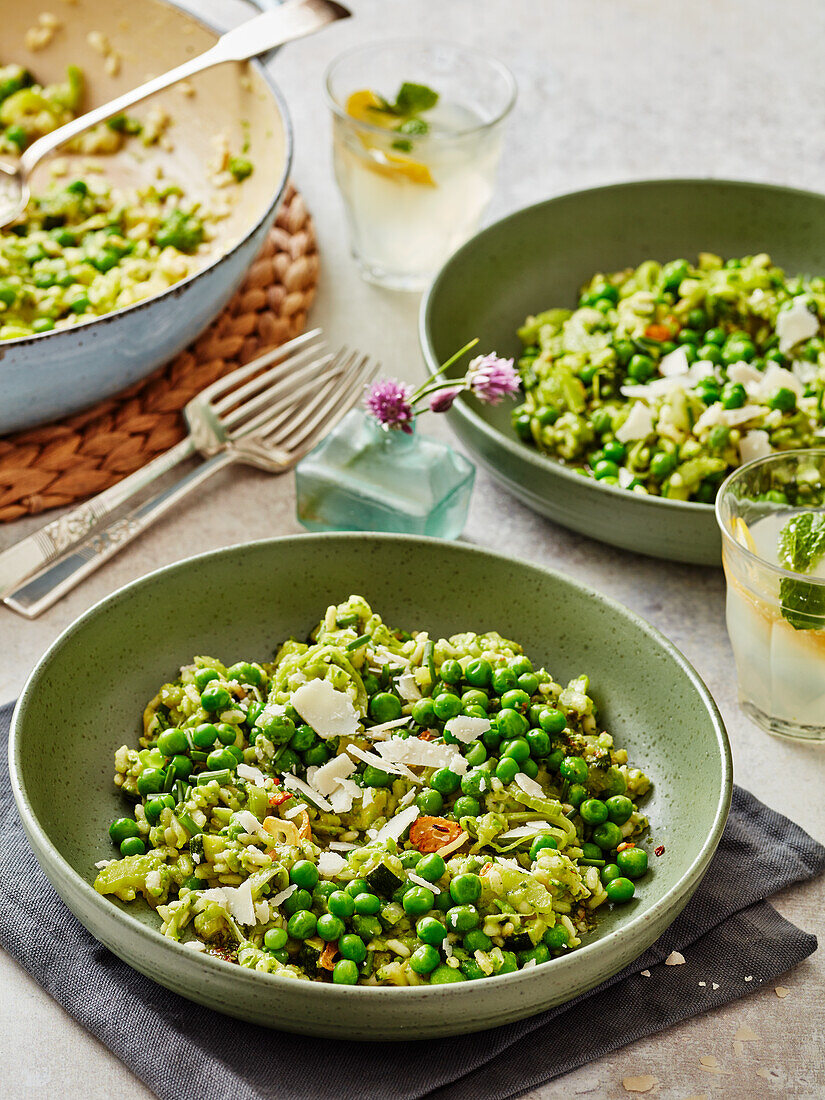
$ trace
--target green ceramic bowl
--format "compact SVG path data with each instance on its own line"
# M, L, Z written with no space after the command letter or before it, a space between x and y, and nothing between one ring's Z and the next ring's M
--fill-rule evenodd
M662 180L620 184L576 192L527 207L484 229L448 259L421 302L420 342L431 369L476 335L482 348L510 356L521 352L516 330L527 315L554 306L575 306L578 287L595 273L619 270L651 258L665 261L682 256L695 258L701 250L736 257L765 251L790 273L825 273L825 195L759 184L711 180ZM521 442L510 427L510 403L494 408L464 399L457 401L449 415L458 437L492 474L529 507L563 525L609 544L669 560L720 565L722 548L712 506L634 494L582 476Z
M352 1039L408 1039L455 1034L503 1024L563 1002L598 984L638 956L674 919L698 885L720 839L731 796L731 752L720 716L701 680L669 642L625 608L556 573L464 545L410 537L331 534L293 537L236 547L188 560L147 576L98 604L60 637L31 675L14 713L10 744L10 767L15 798L32 848L55 888L89 931L127 963L183 996L233 1016L287 1030ZM104 899L92 889L95 861L112 856L106 827L124 808L112 784L114 749L137 738L144 703L197 652L228 660L268 654L285 635L306 635L329 604L361 592L389 622L441 632L495 628L518 639L562 681L587 671L606 726L651 775L655 786L647 804L656 844L666 845L632 903L605 913L585 947L535 969L473 983L406 989L332 986L257 973L197 954L159 935L157 919L148 909Z

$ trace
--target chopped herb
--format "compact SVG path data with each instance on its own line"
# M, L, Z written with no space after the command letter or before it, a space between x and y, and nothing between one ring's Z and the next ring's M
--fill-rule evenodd
M253 164L249 159L243 156L235 155L229 158L228 165L228 169L236 181L240 182L250 176L253 171Z
M113 116L106 121L106 126L113 131L130 135L136 135L141 133L143 128L141 122L122 113Z
M364 634L348 643L345 647L347 651L354 651L364 646L371 640L371 636L368 634Z
M780 563L788 569L798 573L808 573L821 559L825 551L825 513L803 512L792 517L780 531L778 549ZM782 617L796 630L822 629L825 614L825 585L784 577L780 584L780 604Z

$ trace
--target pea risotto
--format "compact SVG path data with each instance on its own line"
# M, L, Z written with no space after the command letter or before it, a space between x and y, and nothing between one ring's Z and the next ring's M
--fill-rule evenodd
M525 347L519 364L526 401L512 413L515 430L523 440L587 476L633 492L712 504L719 484L736 466L775 451L819 445L825 432L825 344L821 322L825 312L825 279L786 275L766 254L725 261L705 252L694 266L682 259L663 264L652 261L611 275L598 274L582 289L576 309L551 309L528 318L518 333Z
M161 689L145 710L139 747L122 746L115 754L115 783L134 804L134 813L113 821L108 832L121 858L100 860L95 890L130 903L140 894L157 913L164 935L249 969L346 985L422 985L474 980L532 967L579 946L600 905L629 902L649 863L640 839L648 824L637 803L651 784L600 726L586 675L562 687L544 668L535 668L520 646L494 632L431 640L427 632L388 628L359 595L329 609L307 642L287 640L271 662L240 662L229 666L201 656Z

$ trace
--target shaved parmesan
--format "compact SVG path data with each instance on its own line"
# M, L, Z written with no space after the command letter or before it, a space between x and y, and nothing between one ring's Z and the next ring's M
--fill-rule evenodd
M384 760L402 762L408 765L438 768L445 767L459 775L465 775L468 769L467 761L455 746L421 740L420 738L393 738L376 746L378 752Z
M525 793L534 797L544 799L547 797L541 786L534 780L522 772L518 772L515 776L515 782L520 788Z
M322 795L296 776L288 773L283 775L283 785L290 789L298 791L303 794L313 802L313 804L324 810L331 812L333 808L329 802Z
M267 899L263 899L255 904L256 923L268 923L270 916L270 907Z
M347 746L347 751L360 760L367 764L382 770L405 777L417 783L422 783L421 779L413 773L402 763L395 761L390 762L386 759L373 753L360 749L357 745L351 744Z
M353 736L358 732L359 718L352 701L346 692L338 691L326 680L315 679L307 682L294 692L290 700L291 704L300 715L322 738Z
M490 719L470 716L460 715L448 720L444 728L459 741L466 744L478 739L491 728Z
M641 404L634 404L626 420L615 432L615 436L618 441L623 443L646 438L653 430L653 414L650 408Z
M397 684L398 692L405 701L410 702L414 702L418 700L422 697L413 673L407 669L398 679Z
M238 776L260 787L264 787L267 782L267 778L259 768L243 763L239 763L236 770Z
M538 820L523 824L498 835L495 841L514 839L536 835L541 833L550 828L553 828L550 823L544 820Z
M337 814L348 812L352 807L353 801L361 796L361 788L352 780L346 779L344 780L339 780L337 786L330 795L330 800L333 810Z
M381 738L387 733L393 730L408 724L412 721L411 716L406 716L387 722L372 726L364 730L365 736L376 739Z
M649 401L655 398L684 388L689 376L676 376L667 378L658 378L646 384L632 385L625 385L621 387L621 393L630 398L638 398L645 401Z
M376 835L374 839L380 842L390 838L396 841L407 831L420 815L418 807L414 804L396 815L383 825Z
M740 460L744 464L756 459L765 457L771 454L772 450L768 433L762 430L753 430L744 435L739 443Z
M311 776L308 770L307 777L313 788L323 795L331 795L337 786L340 779L344 779L351 775L356 768L355 764L344 752L317 768Z
M671 352L662 357L659 364L659 370L661 375L667 377L686 375L690 369L690 365L684 347L680 346Z
M795 360L792 365L792 373L804 386L814 381L817 376L818 372L816 365L810 362L803 360Z
M294 883L269 899L270 906L278 907L294 893L298 888Z
M346 865L346 860L336 852L332 851L321 851L317 864L319 873L324 878L333 878L343 870Z
M632 484L635 479L633 473L625 467L620 467L618 471L618 482L620 487L627 490Z
M715 403L707 408L701 415L694 426L694 433L698 434L717 425L724 425L728 427L736 427L758 417L764 416L766 411L764 407L752 404L733 409L724 409L720 403Z
M810 310L806 301L801 297L796 297L789 308L783 309L777 314L776 325L776 331L779 338L779 350L783 353L787 352L798 343L817 334L819 327L819 321L817 315Z
M747 388L750 385L760 385L763 379L763 374L749 363L741 361L728 366L727 371L729 381L743 385Z
M469 834L463 831L456 839L438 849L438 853L443 857L451 853L461 847L469 838Z
M330 841L329 848L336 851L349 851L354 850L359 846L351 842L335 841Z
M409 880L420 886L424 887L431 890L436 895L440 894L440 888L433 883L417 875L413 872L409 872L408 875Z
M256 835L263 831L261 822L249 810L239 810L234 813L233 817L244 830L247 834Z
M203 891L198 897L205 899L214 900L223 906L238 923L249 926L256 923L255 909L252 897L252 887L251 880L247 879L237 887L224 886Z

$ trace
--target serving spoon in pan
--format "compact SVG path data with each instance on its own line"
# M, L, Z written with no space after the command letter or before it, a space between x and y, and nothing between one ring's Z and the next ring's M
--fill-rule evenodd
M47 154L84 131L125 110L140 101L170 86L216 65L229 61L241 62L250 59L288 42L314 33L332 22L349 17L351 13L335 0L288 0L284 4L245 22L221 36L216 43L202 54L86 113L34 141L23 153L16 165L0 162L0 229L22 214L30 199L29 179L35 167Z

